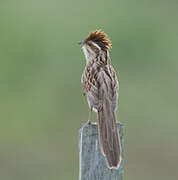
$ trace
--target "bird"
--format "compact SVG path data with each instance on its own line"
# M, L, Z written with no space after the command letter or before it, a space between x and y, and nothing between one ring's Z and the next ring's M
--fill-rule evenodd
M81 41L78 43L82 48L86 61L86 65L83 72L81 80L82 86L83 95L86 96L88 103L89 107L88 124L92 124L91 119L91 115L92 111L97 112L98 122L99 141L100 147L102 153L105 157L107 163L107 167L111 169L119 169L121 162L121 146L119 132L117 127L117 123L116 119L115 114L118 104L118 98L119 84L118 79L116 73L114 69L111 65L111 61L109 51L111 48L111 42L107 34L100 30L95 30L88 35L85 40Z

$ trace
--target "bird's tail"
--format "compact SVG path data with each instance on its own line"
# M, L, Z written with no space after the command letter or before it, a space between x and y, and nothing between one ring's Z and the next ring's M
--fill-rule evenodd
M114 112L111 108L111 105L108 99L106 98L105 97L102 108L98 112L98 116L99 124L98 129L99 127L99 139L101 150L103 154L106 158L107 162L109 168L115 168L115 169L119 168L121 161L121 147L119 134L117 126Z

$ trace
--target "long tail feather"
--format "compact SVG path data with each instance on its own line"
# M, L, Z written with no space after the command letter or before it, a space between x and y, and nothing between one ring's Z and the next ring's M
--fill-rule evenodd
M109 168L119 168L121 161L121 147L118 129L117 126L114 112L111 110L111 106L109 100L105 99L103 105L103 106L99 112L98 111L99 129L99 140L101 149L103 154L106 158L107 162Z

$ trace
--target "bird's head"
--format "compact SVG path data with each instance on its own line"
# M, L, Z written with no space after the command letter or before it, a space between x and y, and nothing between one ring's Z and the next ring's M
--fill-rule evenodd
M95 30L95 31L89 34L87 38L83 41L79 42L78 44L82 46L83 51L87 61L89 61L89 60L94 58L100 54L104 52L107 52L111 47L111 41L110 41L105 33L99 30Z

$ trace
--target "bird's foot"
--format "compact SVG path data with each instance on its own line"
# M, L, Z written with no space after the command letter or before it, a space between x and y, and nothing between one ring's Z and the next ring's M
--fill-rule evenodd
M90 121L92 120L88 120L87 123L87 125L97 125L97 123L95 122Z
M90 125L92 124L91 120L89 119L88 118L87 124Z

